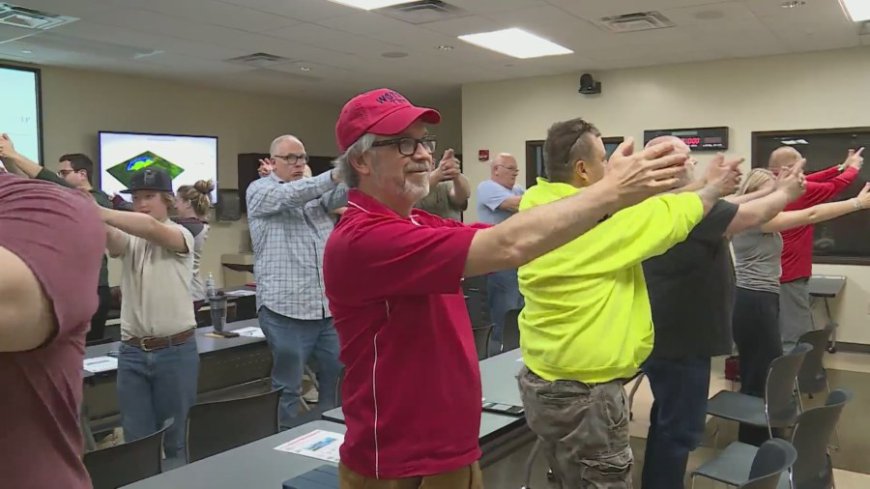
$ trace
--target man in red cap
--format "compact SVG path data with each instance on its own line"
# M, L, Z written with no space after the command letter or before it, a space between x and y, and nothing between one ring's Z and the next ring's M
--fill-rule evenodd
M479 432L482 403L479 368L471 327L460 285L463 278L520 266L578 237L610 214L674 187L685 174L685 155L669 154L674 146L666 142L633 155L633 142L629 139L615 153L602 180L571 197L525 211L500 224L468 226L412 208L427 193L436 143L425 126L441 121L437 110L413 106L407 99L393 90L379 89L356 96L344 106L335 129L342 155L335 162L349 188L348 208L327 242L324 254L324 283L341 345L341 359L346 368L342 395L347 431L341 450L340 481L341 489L481 488Z

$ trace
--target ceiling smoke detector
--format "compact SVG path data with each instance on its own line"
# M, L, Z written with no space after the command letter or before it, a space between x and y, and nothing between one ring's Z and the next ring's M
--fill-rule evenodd
M5 3L0 3L0 24L21 28L39 30L47 30L79 20L78 18L49 13Z
M641 12L601 18L596 24L600 27L606 30L617 33L635 32L649 30L673 27L673 22L659 12L651 11L647 12Z

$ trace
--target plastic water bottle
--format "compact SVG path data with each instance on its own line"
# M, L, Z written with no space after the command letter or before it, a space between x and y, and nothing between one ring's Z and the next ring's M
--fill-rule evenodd
M209 298L217 296L216 292L215 283L213 275L210 272L206 282L207 295Z

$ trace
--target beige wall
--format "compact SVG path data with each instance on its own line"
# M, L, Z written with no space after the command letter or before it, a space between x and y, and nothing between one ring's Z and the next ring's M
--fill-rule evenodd
M524 168L524 144L527 139L544 139L548 125L555 121L581 116L595 123L606 136L632 136L642 143L643 130L679 127L727 126L731 128L731 152L750 158L751 131L860 126L870 126L870 48L829 52L636 69L596 73L603 85L603 94L596 96L582 96L577 93L579 74L468 85L462 90L462 125L466 172L474 185L489 176L486 164L471 162L479 149L489 149L491 153L510 152L517 156L520 168ZM870 344L870 271L864 267L816 265L815 273L847 275L848 281L844 293L834 304L835 315L841 323L839 340ZM477 217L473 200L466 221ZM702 156L698 159L705 163L710 156ZM525 182L525 176L521 172L518 181Z
M279 134L292 133L301 137L311 155L335 155L334 125L343 100L332 103L313 102L285 97L220 90L163 80L45 67L42 73L44 144L46 167L54 169L58 155L71 152L85 152L97 160L97 131L106 130L213 135L219 137L219 188L237 188L237 153L267 151L272 139ZM220 255L238 252L248 233L246 222L240 221L235 223L214 222L204 253L202 266L203 274L213 273L219 283L221 278ZM454 100L428 102L445 109L444 131L436 131L442 144L459 147L461 138L459 101L456 96ZM118 262L110 259L110 281L117 285L120 275Z

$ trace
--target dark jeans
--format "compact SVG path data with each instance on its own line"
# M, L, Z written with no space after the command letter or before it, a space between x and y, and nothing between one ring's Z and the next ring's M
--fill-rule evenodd
M281 390L278 416L281 429L294 427L293 419L298 415L303 375L305 366L312 357L316 361L319 399L319 408L325 411L336 406L336 398L337 384L341 369L339 358L339 342L332 318L326 318L318 320L303 320L291 318L276 313L265 307L261 307L259 313L259 324L266 338L273 357L272 380L273 387Z
M529 428L538 436L541 450L554 473L558 487L562 489L628 489L632 487L631 477L632 453L629 444L629 426L627 400L622 380L592 385L570 380L547 381L524 367L517 378Z
M780 333L779 320L780 296L775 293L749 290L737 287L733 318L733 338L738 350L741 381L741 393L764 398L767 375L772 360L783 355L783 347ZM739 441L759 446L770 437L767 429L740 424Z
M86 336L86 341L92 341L102 339L105 333L105 326L112 299L109 286L99 286L97 291L99 300L97 311L92 317L90 328Z
M487 276L487 296L490 313L490 318L493 323L489 352L494 355L502 351L502 347L505 317L508 311L514 309L522 309L525 301L519 291L517 272L516 268L492 273Z
M669 489L682 488L689 454L700 445L704 434L711 368L710 357L690 357L682 359L667 359L649 358L642 367L649 381L654 397L651 413L642 478L642 489Z
M139 348L121 343L118 360L117 387L122 426L124 431L125 441L129 442L149 435L160 429L166 419L173 418L174 422L165 435L164 448L167 458L186 459L185 446L187 413L196 400L199 365L199 358L195 338L191 337L184 343L153 351L144 351Z

